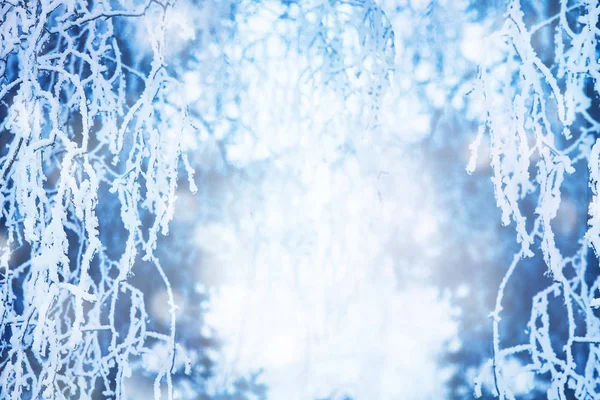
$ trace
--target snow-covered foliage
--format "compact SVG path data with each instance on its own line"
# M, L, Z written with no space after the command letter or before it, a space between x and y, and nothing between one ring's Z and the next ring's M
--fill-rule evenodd
M597 140L599 126L596 97L600 95L598 30L600 6L596 1L533 2L510 0L508 4L503 27L492 39L483 56L475 91L481 102L484 122L472 147L473 155L468 170L473 171L482 135L490 135L492 178L503 224L514 224L520 249L515 256L499 288L495 309L492 314L494 356L490 363L494 373L493 392L501 398L515 399L515 393L507 386L505 370L516 356L523 361L525 371L533 371L546 382L541 386L549 399L580 398L597 398L599 393L600 362L597 343L600 332L600 320L594 310L598 303L600 281L595 272L596 260L588 257L590 246L597 256L600 237L598 188L600 144ZM504 300L517 269L530 257L542 256L552 282L533 297L531 315L527 328L528 342L510 344L503 341L501 320ZM554 220L570 204L560 201L575 187L585 181L587 169L593 197L589 205L588 231L582 231L577 239L561 244L556 240L557 230ZM481 383L475 390L481 394Z
M472 393L502 397L595 398L600 396L600 338L598 256L600 250L599 34L600 6L595 1L341 0L182 0L4 1L0 8L0 398L278 398L383 399L408 398L464 398ZM517 250L493 300L479 274L514 246L485 218L495 210L492 187L503 225L515 225ZM469 333L467 309L493 307L484 343L462 344ZM521 327L510 305L524 272L536 265L545 265L522 299L528 317ZM475 356L460 368L439 361L442 352L449 360L468 347ZM456 272L462 269L477 279L467 285ZM491 203L480 188L486 180Z
M168 389L168 398L172 398L171 372L175 355L175 306L168 278L154 254L159 233L166 236L174 211L175 192L180 163L187 164L180 132L190 128L185 108L170 101L169 95L180 86L169 75L164 57L164 18L172 4L155 1L14 1L0 2L0 131L2 142L0 165L0 197L3 241L0 259L1 289L0 329L4 341L0 356L0 398L91 398L99 393L107 397L125 398L124 378L131 374L133 359L147 351L153 342L164 342L169 350L155 378L156 396L165 382ZM127 281L141 260L152 264L166 287L172 317L169 332L148 331L144 294ZM147 48L132 49L125 41L133 24L146 27ZM122 238L123 244L115 245L114 237Z

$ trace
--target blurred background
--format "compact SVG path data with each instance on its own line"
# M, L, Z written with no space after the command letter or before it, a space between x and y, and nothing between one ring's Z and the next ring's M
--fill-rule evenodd
M460 399L473 397L474 380L481 371L485 396L492 396L492 372L482 367L492 355L491 314L500 282L517 248L513 229L502 227L494 196L486 142L481 147L474 175L465 172L481 117L478 100L470 97L480 57L494 45L485 38L503 24L504 2L402 0L375 2L368 1L300 2L179 1L168 19L169 66L183 83L183 91L173 94L173 102L186 102L197 130L187 132L199 194L192 194L181 184L172 233L157 247L175 291L182 359L175 387L181 398L254 399ZM527 274L508 289L504 321L527 321L530 309L527 299L545 284L543 260L533 260ZM534 376L515 359L508 385L524 398L536 398ZM579 205L571 202L557 218L558 231L568 241L582 223ZM153 323L167 327L170 319L165 293L158 289L147 299ZM147 398L152 392L152 377L134 376L132 396ZM145 273L135 273L134 284L152 293L153 284ZM145 366L159 363L166 350L157 347L155 357L145 356ZM184 353L192 363L192 375L183 374ZM143 45L145 27L134 34L137 45ZM518 342L520 331L506 334ZM535 10L541 19L548 10Z

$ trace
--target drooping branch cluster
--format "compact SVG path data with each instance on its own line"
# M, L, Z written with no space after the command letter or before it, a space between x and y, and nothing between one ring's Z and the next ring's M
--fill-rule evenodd
M169 75L164 59L164 21L171 5L167 2L111 1L78 2L42 0L38 1L12 1L0 3L0 187L2 249L0 255L0 335L2 339L0 351L0 398L91 398L96 391L119 399L124 393L123 379L131 374L130 363L133 357L147 351L150 342L158 340L168 343L170 360L156 378L155 396L159 395L161 379L166 379L172 397L171 375L175 354L175 306L167 277L153 253L159 233L166 234L173 212L180 161L191 171L185 157L181 131L188 129L186 108L170 101L170 94L179 86ZM128 283L127 277L140 257L153 265L167 288L172 317L169 333L148 332L143 293ZM121 211L104 235L124 235L125 246L115 250L101 240L98 207L105 203ZM143 29L147 28L139 48L131 50L121 33ZM118 315L122 302L128 304L129 316Z
M494 357L493 361L495 388L501 398L515 398L506 381L504 366L508 357L518 354L529 360L525 368L549 377L548 399L564 399L568 391L578 398L594 398L598 397L600 378L598 344L600 321L594 313L600 280L595 279L590 286L587 257L590 245L597 252L599 236L597 204L600 144L594 142L600 126L592 106L592 99L600 93L598 80L600 51L598 46L600 6L596 1L571 2L567 0L547 3L547 14L534 22L527 21L522 1L509 1L505 24L496 38L503 42L499 51L489 52L481 67L477 89L483 98L485 122L477 137L470 167L474 166L477 146L483 135L489 134L491 145L491 161L496 198L505 225L515 222L517 237L521 247L502 282L493 314L494 334ZM534 257L539 249L553 283L534 296L531 317L528 326L529 342L514 346L502 346L500 323L503 297L509 280L523 257ZM587 167L590 171L591 185L594 196L589 209L589 228L574 252L569 255L557 245L554 221L560 208L563 192L571 180L581 179ZM551 320L549 304L556 300L562 303L559 320ZM529 203L535 207L534 215L528 215L524 210ZM583 353L574 349L582 343L587 346Z

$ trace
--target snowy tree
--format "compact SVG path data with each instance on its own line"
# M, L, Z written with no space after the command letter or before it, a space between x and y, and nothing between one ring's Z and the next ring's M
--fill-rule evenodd
M169 398L173 398L171 378L175 357L175 308L169 280L154 253L158 235L169 234L169 223L173 216L179 165L188 166L181 132L190 129L186 109L168 99L180 86L170 75L164 56L164 19L172 4L158 2L114 1L80 2L46 1L4 1L0 6L0 105L2 146L0 175L3 237L1 261L2 296L1 325L3 344L1 351L1 397L6 398L92 398L95 392L118 398L125 398L124 378L130 375L134 358L147 351L156 340L168 345L167 358L155 378L155 396L159 396L161 383L166 383ZM149 331L143 293L127 281L140 260L152 264L167 290L172 315L169 332ZM138 52L126 43L127 36L133 25L146 26L147 52L141 44ZM110 237L124 237L124 245L116 246ZM109 219L105 206L117 215ZM190 175L191 190L195 189Z
M511 399L544 393L550 398L597 398L600 286L598 278L600 146L596 141L599 126L598 29L600 6L593 1L318 0L296 1L102 0L83 2L60 0L0 0L0 398L293 398L463 398L471 392L475 365L480 371L474 394ZM458 265L473 276L515 248L501 231L473 224L473 216L490 216L498 205L502 224L515 226L517 251L498 289L451 278ZM465 301L483 311L491 289L495 299L491 328L493 350L486 364L488 341L461 345L471 337L463 315ZM437 362L441 352L456 354L468 346L476 356L456 371ZM531 305L526 322L507 304L513 297ZM431 379L429 386L397 384L398 376ZM534 277L536 284L519 292L516 285ZM140 390L139 379L150 382L151 394ZM470 387L448 388L456 378ZM419 302L418 312L405 306Z
M472 147L473 155L468 170L473 171L482 135L489 135L491 147L491 162L497 203L502 212L502 222L506 225L514 223L520 248L501 283L492 317L494 357L491 361L494 375L494 392L501 398L516 398L506 383L505 371L510 359L516 356L525 361L525 369L532 371L545 383L541 386L549 399L563 399L573 395L577 398L594 398L598 396L598 316L593 312L598 303L597 260L589 257L590 247L597 255L598 231L597 224L598 158L600 146L595 142L598 131L598 44L600 7L595 1L581 2L560 1L543 4L515 0L508 2L504 24L483 58L475 90L481 99L484 122ZM538 254L542 257L552 282L533 297L531 316L527 325L528 341L512 345L503 342L501 326L502 305L511 280L519 266ZM555 217L575 201L572 194L585 182L588 169L590 186L594 196L589 205L588 226L576 240L559 244Z

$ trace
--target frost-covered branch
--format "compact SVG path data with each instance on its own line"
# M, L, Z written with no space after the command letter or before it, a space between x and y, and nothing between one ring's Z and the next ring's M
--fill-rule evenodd
M179 84L168 75L164 59L164 17L171 3L123 1L73 2L43 0L6 2L0 6L0 130L0 201L3 238L0 267L2 301L0 324L4 345L0 351L0 396L4 398L92 398L100 389L104 396L125 397L124 379L131 374L133 359L149 350L144 294L127 282L140 256L154 264L168 291L171 284L154 255L159 232L166 236L173 213L179 167L185 147L178 132L188 128L185 107L168 100ZM121 36L125 29L143 29L145 23L149 62L138 62L132 53L145 51L143 46L131 50ZM171 360L175 350L175 303L170 295L171 320L169 334L157 337L169 344ZM173 397L171 377L172 366L166 365L155 381L155 397L159 397L161 380L166 380L169 398ZM101 222L98 208L108 205L120 210L120 215L110 226ZM120 234L122 228L127 236L123 249L109 247L100 237ZM129 317L115 315L128 306Z
M507 354L528 353L530 357L528 368L541 375L550 374L548 398L563 399L570 390L578 398L594 398L598 396L598 347L590 343L587 357L575 357L575 342L593 343L599 332L599 320L592 310L600 282L597 278L590 287L586 278L588 246L597 252L599 236L597 205L600 145L594 143L599 124L591 107L590 90L596 97L600 93L598 81L598 47L600 6L595 1L573 2L562 0L557 4L559 12L528 27L520 0L509 1L505 25L495 38L502 43L500 52L489 52L481 66L478 87L485 104L485 123L472 147L474 158L483 134L488 132L491 143L491 162L497 203L501 210L503 224L514 222L521 248L501 284L494 314L494 369L500 398L515 398L503 381L503 370ZM504 348L499 325L502 299L514 270L524 257L533 257L539 250L554 282L534 296L530 322L528 326L530 343ZM589 209L589 227L573 254L568 255L557 244L553 222L561 205L562 192L573 180L580 179L583 171L576 171L574 167L588 162L590 183L594 196ZM562 302L561 318L550 325L549 304L557 298ZM554 42L546 43L532 37L545 30L553 34ZM529 216L524 210L529 203L535 205L535 216ZM498 58L505 60L499 69L495 63ZM554 54L554 60L547 61L546 53ZM565 335L557 334L564 329Z

